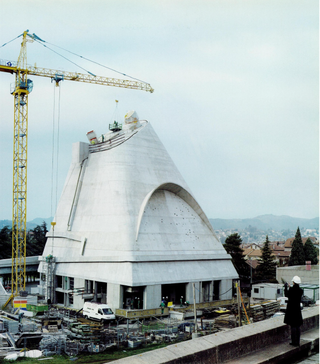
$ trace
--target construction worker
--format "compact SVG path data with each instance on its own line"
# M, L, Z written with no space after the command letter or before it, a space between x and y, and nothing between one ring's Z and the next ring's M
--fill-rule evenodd
M165 314L164 313L165 304L163 300L160 305L161 309L161 314Z

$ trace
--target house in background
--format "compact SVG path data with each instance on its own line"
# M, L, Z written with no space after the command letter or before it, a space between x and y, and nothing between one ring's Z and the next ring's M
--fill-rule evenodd
M285 243L284 241L277 241L275 242L270 242L270 247L277 263L280 267L286 266L288 265L291 252L292 251L286 251L284 247Z
M289 238L286 240L284 245L285 251L287 251L291 252L292 248L292 245L295 238L293 237L291 238ZM305 237L301 239L303 240L302 241L303 245L305 244L308 238L309 238L316 247L319 248L319 242L317 238L315 237Z
M269 245L276 262L278 266L282 267L283 266L287 266L289 261L291 251L285 251L284 246L285 242L275 241L277 242L270 242ZM253 243L248 246L248 247L243 249L244 258L249 266L254 270L259 264L259 260L261 259L262 255L261 247L257 244Z

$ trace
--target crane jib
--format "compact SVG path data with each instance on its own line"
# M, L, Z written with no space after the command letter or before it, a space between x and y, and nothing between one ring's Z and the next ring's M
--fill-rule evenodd
M96 76L92 74L84 74L72 72L68 72L56 70L37 67L32 67L24 69L19 68L16 66L12 65L12 63L8 62L4 65L0 60L0 72L15 73L20 72L25 74L44 77L48 77L57 82L64 80L76 81L80 82L96 84L110 86L133 89L139 90L143 90L151 93L154 91L150 84L142 82L130 80L99 76Z
M15 82L12 86L10 91L14 98L14 131L13 172L12 227L12 291L10 297L5 304L5 306L9 303L12 298L25 291L26 277L26 213L27 207L26 203L27 199L27 163L28 109L28 95L32 91L33 83L28 76L31 75L51 78L58 86L60 81L67 80L109 86L139 90L146 91L151 93L154 91L150 84L136 79L128 80L97 76L90 72L85 70L89 74L83 74L75 72L68 72L27 65L27 42L37 41L42 43L46 42L34 34L30 34L27 29L18 37L23 37L19 56L17 62L0 59L0 72L15 74ZM126 77L131 77L124 74L121 74Z

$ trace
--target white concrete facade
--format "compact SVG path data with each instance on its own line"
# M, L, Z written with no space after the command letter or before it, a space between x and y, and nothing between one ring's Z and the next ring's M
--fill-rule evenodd
M84 300L105 298L112 308L128 307L130 303L141 308L158 308L163 295L177 303L183 295L183 299L193 303L192 283L197 282L197 301L210 300L221 295L220 299L231 298L232 280L239 278L230 258L217 238L206 216L192 194L149 122L139 122L124 127L123 131L104 135L104 142L94 145L79 143L73 144L72 161L54 220L56 224L54 230L49 232L43 256L51 254L55 257L55 270L57 290L56 301L78 308L82 307ZM58 287L67 278L71 278L72 287ZM40 263L39 271L45 275L44 265Z

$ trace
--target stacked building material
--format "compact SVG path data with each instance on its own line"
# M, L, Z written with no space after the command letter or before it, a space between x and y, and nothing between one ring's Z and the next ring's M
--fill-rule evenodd
M101 342L103 342L105 344L112 344L117 342L118 336L117 331L112 329L104 329L101 334Z
M136 348L142 345L142 340L137 339L135 338L131 338L133 339L129 339L128 342L128 347L131 348Z
M250 315L252 318L254 322L260 321L265 319L264 314L263 307L260 305L252 305L250 308Z
M83 349L83 345L82 345L77 341L66 341L66 345L64 351L68 356L75 356L79 354Z
M19 332L19 327L20 325L18 321L12 320L3 319L3 326L4 330L11 333L11 334L15 334Z
M68 335L71 339L76 339L83 343L92 342L100 342L101 338L101 334L102 326L100 323L90 324L84 324L77 322L69 324L69 329L70 331Z
M45 355L57 354L60 355L64 353L66 345L66 335L47 335L42 338L42 339L39 345L39 349L43 351Z
M23 332L32 332L37 331L37 325L33 322L25 322L21 324L20 331Z
M263 303L261 305L263 309L264 314L264 318L269 318L273 316L274 314L280 310L280 302L276 301L271 301Z

